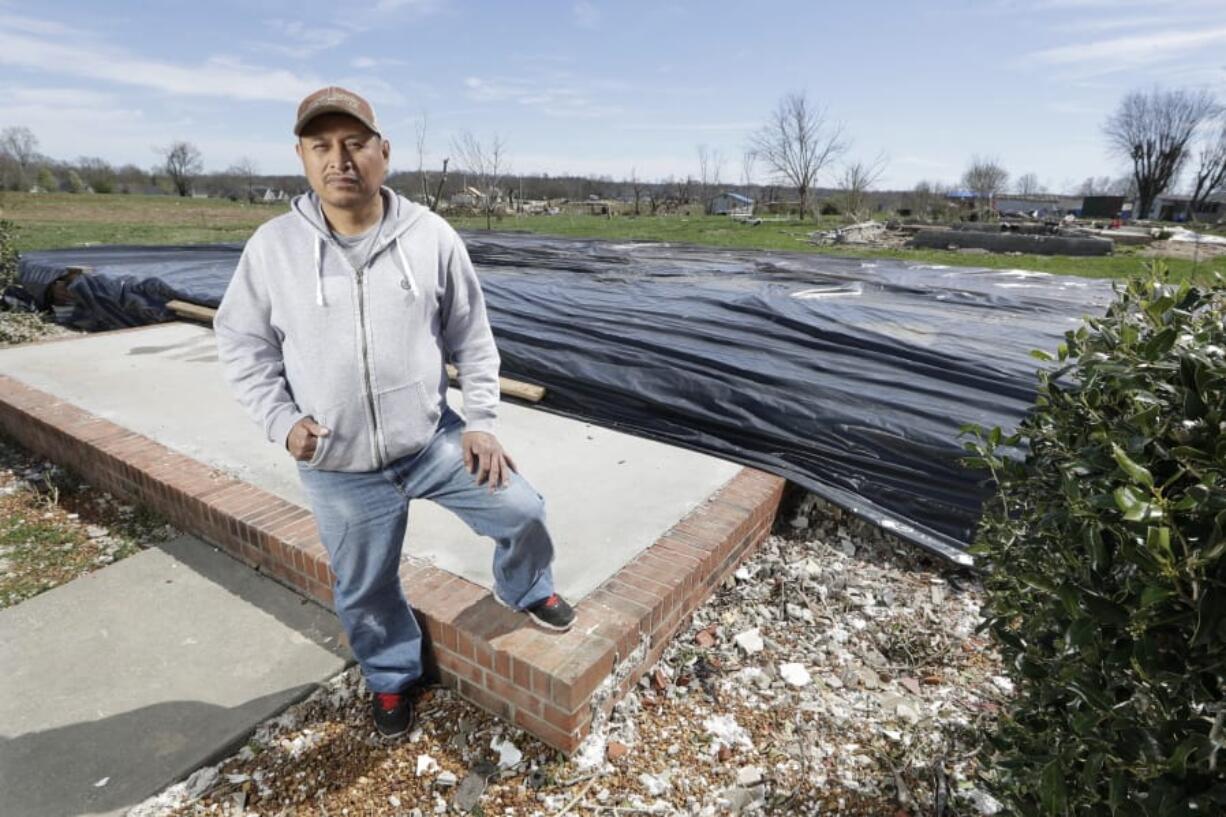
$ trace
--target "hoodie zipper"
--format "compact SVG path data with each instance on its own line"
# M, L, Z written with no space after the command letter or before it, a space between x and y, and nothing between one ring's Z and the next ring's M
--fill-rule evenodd
M367 400L368 417L372 431L371 441L372 445L372 451L377 468L381 470L384 467L378 444L378 438L379 432L371 382L364 302L365 302L363 281L365 268L355 270L358 293L359 321L362 339L362 352L365 393Z

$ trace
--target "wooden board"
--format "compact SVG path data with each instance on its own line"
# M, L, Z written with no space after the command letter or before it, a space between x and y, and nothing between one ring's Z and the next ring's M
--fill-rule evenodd
M544 387L499 377L500 393L530 402L538 402L544 398L546 391ZM211 325L213 319L216 313L215 309L180 300L172 300L167 303L167 307L181 317ZM458 372L454 366L447 364L447 374L453 384L458 384Z

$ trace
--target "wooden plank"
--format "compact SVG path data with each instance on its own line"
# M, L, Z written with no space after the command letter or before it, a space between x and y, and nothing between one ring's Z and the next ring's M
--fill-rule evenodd
M538 402L544 398L546 391L544 387L499 377L500 391L503 395L509 395L530 402ZM448 376L453 384L458 384L458 370L448 363L446 367Z
M215 309L210 308L188 302L176 300L167 302L167 307L173 311L179 316L204 323L211 324L216 313Z
M544 398L546 391L544 387L499 377L500 393L530 402L539 402ZM211 324L216 313L215 309L180 300L167 301L167 308L183 318L204 323ZM449 363L446 368L448 376L453 384L458 384L458 370Z

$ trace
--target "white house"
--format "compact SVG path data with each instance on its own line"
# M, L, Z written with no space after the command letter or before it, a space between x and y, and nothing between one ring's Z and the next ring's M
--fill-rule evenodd
M725 191L713 197L708 204L708 212L715 215L752 215L754 208L754 200L750 198L737 193Z

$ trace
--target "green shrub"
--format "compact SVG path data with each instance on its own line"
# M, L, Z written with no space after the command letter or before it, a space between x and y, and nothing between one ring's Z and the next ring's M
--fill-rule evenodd
M1160 264L1122 289L1107 315L1067 334L1052 370L1041 372L1037 406L1012 437L968 426L970 463L991 469L1000 490L985 509L975 549L987 571L986 621L1017 690L983 749L994 793L1017 815L1218 815L1226 811L1226 609L1226 286L1172 285Z

